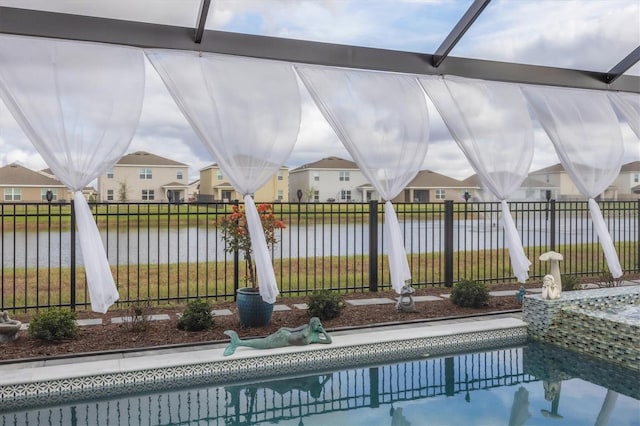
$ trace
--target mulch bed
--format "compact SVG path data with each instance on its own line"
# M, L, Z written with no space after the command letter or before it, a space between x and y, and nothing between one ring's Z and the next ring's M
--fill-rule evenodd
M79 338L57 342L49 342L33 339L23 330L16 341L3 344L0 353L0 360L13 360L88 353L183 344L228 341L228 337L222 333L228 329L236 330L241 337L265 336L284 326L293 327L307 323L309 318L306 311L293 308L295 303L306 303L308 298L280 298L277 303L292 307L291 311L275 311L270 324L264 327L249 328L243 327L239 324L234 302L215 303L213 309L230 309L235 314L228 316L216 316L214 326L210 331L188 332L177 329L177 314L183 312L185 306L159 307L152 307L148 314L168 314L171 319L162 321L149 321L145 332L133 332L129 324L111 324L111 317L130 316L128 310L113 310L104 315L88 312L78 312L78 318L102 318L103 325L81 327ZM347 305L338 318L323 322L323 327L329 331L347 327L369 326L384 323L398 323L515 310L522 308L515 298L516 285L501 285L498 290L514 289L514 296L491 297L487 305L478 309L457 307L448 300L416 302L416 313L398 313L394 304L355 306ZM348 294L348 299L381 297L394 300L398 295L394 292L388 292ZM439 295L450 291L446 288L417 289L415 295ZM29 317L16 315L11 317L28 323Z

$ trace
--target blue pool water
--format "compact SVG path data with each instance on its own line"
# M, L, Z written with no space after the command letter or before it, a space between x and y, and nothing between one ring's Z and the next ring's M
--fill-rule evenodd
M89 395L72 402L49 405L45 401L38 407L7 408L0 405L0 425L226 425L267 424L292 425L396 425L609 425L613 426L640 425L640 379L636 372L595 361L581 355L538 344L439 358L426 358L382 365L360 366L352 369L253 383L218 384L188 388L170 389L149 393L120 396L91 400Z

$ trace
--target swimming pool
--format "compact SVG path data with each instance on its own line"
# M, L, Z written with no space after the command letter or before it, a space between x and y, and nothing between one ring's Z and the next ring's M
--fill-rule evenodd
M604 424L615 425L640 425L640 389L636 375L621 367L597 362L584 356L537 343L524 346L443 357L426 357L407 361L365 366L344 370L320 372L316 374L243 383L203 385L152 392L116 396L3 411L0 415L0 425L166 425L193 424L231 425L236 424L349 425L521 425L555 424L562 425Z

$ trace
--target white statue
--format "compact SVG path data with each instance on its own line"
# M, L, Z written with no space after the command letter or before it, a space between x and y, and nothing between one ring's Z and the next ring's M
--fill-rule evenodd
M4 311L0 311L0 343L9 342L14 340L17 338L18 334L17 334L21 327L21 322L9 319L8 313Z
M542 295L542 299L548 300L552 300L560 298L561 292L559 287L556 283L553 275L548 274L544 276L543 280Z
M561 293L562 287L561 276L559 266L559 261L563 260L563 255L554 251L550 251L542 254L539 258L540 261L550 261L550 275L552 275L558 288Z

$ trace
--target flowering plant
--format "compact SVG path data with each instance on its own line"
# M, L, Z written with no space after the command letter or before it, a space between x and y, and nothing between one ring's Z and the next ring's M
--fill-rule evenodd
M234 205L231 213L220 219L216 224L222 233L222 239L225 243L225 249L227 252L242 251L247 264L247 268L249 272L248 280L253 288L257 287L252 251L251 240L248 229L244 206ZM276 219L273 213L273 206L270 204L260 204L256 207L260 218L264 232L267 245L271 248L277 243L276 233L276 229L283 229L287 227L284 222Z

